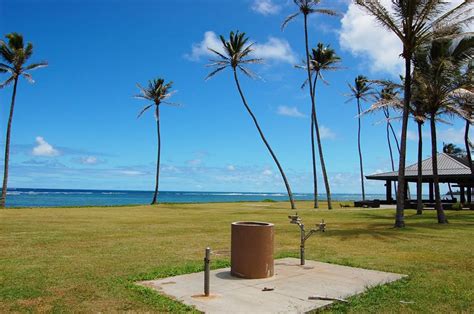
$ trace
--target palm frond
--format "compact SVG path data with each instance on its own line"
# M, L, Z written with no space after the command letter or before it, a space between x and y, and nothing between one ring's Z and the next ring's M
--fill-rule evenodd
M14 77L12 76L10 77L6 80L4 82L0 83L0 89L2 89L10 84L14 81Z
M249 69L244 67L240 65L237 67L246 75L253 79L260 79L262 78L255 73Z
M229 60L229 58L221 53L213 49L208 47L207 49L212 52L216 54L221 57L221 58L225 60Z
M209 80L211 78L219 72L223 70L229 66L227 65L219 67L210 73L206 76L205 80Z
M0 71L4 72L8 72L13 74L14 73L14 69L6 64L2 63L0 63Z
M150 104L150 105L145 106L139 113L137 117L137 119L140 118L143 114L145 112L150 108L153 106L154 106L154 104Z
M24 78L26 78L29 83L33 83L35 82L32 76L31 75L31 74L24 72L22 74Z
M294 13L286 17L281 26L281 27L282 32L290 21L291 21L301 13L299 12L295 12L297 13Z
M24 68L24 71L32 70L40 68L43 68L48 66L48 62L46 61L41 61L43 62L34 63L29 65Z

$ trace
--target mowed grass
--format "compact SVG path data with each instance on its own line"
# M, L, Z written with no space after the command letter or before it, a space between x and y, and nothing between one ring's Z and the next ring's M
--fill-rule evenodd
M193 310L177 302L161 296L151 290L133 285L134 281L168 276L201 270L204 248L208 245L219 254L213 255L213 268L229 266L230 222L241 220L268 221L276 224L275 248L277 256L298 256L299 234L296 226L289 224L287 216L291 212L287 203L261 203L181 204L162 204L156 207L146 206L114 207L0 209L0 312L14 311L29 312L74 312L147 311L156 312ZM449 225L437 225L433 210L416 217L414 211L406 211L407 227L402 230L392 229L394 210L326 209L312 210L310 202L298 202L299 213L308 227L324 218L327 224L327 233L315 235L307 241L307 259L406 274L410 278L388 285L372 289L366 294L351 298L349 304L338 304L326 310L338 312L474 312L474 250L472 244L474 233L474 211L448 211Z

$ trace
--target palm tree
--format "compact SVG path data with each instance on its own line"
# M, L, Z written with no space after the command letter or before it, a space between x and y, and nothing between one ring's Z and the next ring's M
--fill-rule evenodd
M315 104L316 88L318 77L326 84L328 84L323 75L323 72L328 71L332 71L340 69L340 67L336 65L340 62L340 57L336 55L335 51L328 45L326 46L322 43L318 43L317 47L312 49L310 56L310 68L312 75L312 78L314 73L314 78L312 82L312 104ZM316 166L314 146L314 134L316 132L319 155L325 184L328 203L328 209L332 209L330 188L323 153L322 142L320 137L319 126L317 118L316 108L312 107L311 132L311 138L313 174L314 192L314 208L318 208L318 196L317 185ZM307 67L305 61L302 66L295 66L298 68L306 69ZM308 85L308 79L306 79L302 86L303 89L307 83Z
M137 84L137 86L140 90L140 94L135 96L136 98L143 99L148 101L152 101L153 103L147 105L142 109L138 115L138 118L146 111L154 106L154 110L157 126L157 152L156 175L155 188L153 198L151 203L152 205L157 204L158 191L159 187L160 162L161 150L160 116L160 105L165 104L176 105L176 104L165 101L174 93L170 91L172 87L173 82L165 83L164 79L160 78L148 81L148 86L145 88Z
M12 123L14 111L17 87L20 76L22 76L27 79L30 83L34 83L32 76L28 71L47 66L47 62L41 62L24 65L33 54L33 46L30 42L24 45L23 36L17 33L11 33L4 36L8 39L8 43L0 40L0 57L4 63L0 63L0 72L7 73L11 76L0 84L0 89L5 87L13 83L13 90L7 127L4 163L4 175L2 189L2 193L0 199L0 208L4 208L6 203L8 179L11 132Z
M473 1L465 1L460 5L449 12L439 17L440 13L445 7L445 1L439 0L428 0L424 1L414 0L403 0L392 1L392 8L394 12L392 13L381 4L379 0L356 0L355 3L361 7L372 16L384 27L395 34L401 40L403 47L402 56L405 60L404 91L404 104L402 118L402 128L398 178L397 205L395 223L395 227L400 228L405 226L404 217L404 192L406 183L405 176L406 148L408 119L411 100L412 70L412 60L416 49L430 41L433 36L432 29L436 28L439 36L450 36L454 31L458 31L464 21L470 19L470 14L466 15L460 14L463 10L467 10Z
M468 119L464 119L465 121L464 143L465 147L467 161L473 175L474 175L474 167L471 155L471 151L473 150L473 145L470 141L469 136L470 127L474 122L474 62L472 58L468 63L466 70L462 76L463 84L463 88L459 89L454 95L454 99L463 109L467 114Z
M378 100L369 108L363 114L381 110L383 110L387 121L387 139L389 127L397 144L398 151L400 154L400 149L398 143L397 138L390 121L389 111L392 109L398 112L403 112L403 101L398 94L403 89L403 85L398 84L388 80L374 82L382 86L382 90L377 95ZM410 114L417 124L418 130L418 165L422 164L422 149L423 145L422 134L422 127L426 118L426 112L424 112L424 108L421 102L416 101L416 97L413 97L410 106ZM423 209L422 196L422 169L420 165L417 171L417 214L422 214ZM392 171L394 171L394 163L392 159ZM413 92L416 94L416 88ZM395 186L395 192L397 189L395 184Z
M309 83L309 88L311 103L311 145L313 172L314 194L314 208L318 208L317 183L314 142L314 131L316 134L322 171L325 184L328 206L329 210L332 208L330 187L325 165L319 128L316 111L315 100L315 91L313 85L311 84L312 80L312 75L311 66L307 67L307 80ZM282 24L282 31L288 23L299 15L303 15L304 23L305 44L306 64L310 64L310 56L308 30L308 15L317 13L331 16L335 16L338 14L334 11L326 8L317 8L317 6L320 2L320 0L293 0L294 4L298 7L298 11L288 16Z
M252 78L257 76L249 69L245 65L249 64L260 63L263 59L253 58L249 58L249 56L253 50L252 47L253 43L247 45L248 39L243 32L241 33L237 32L230 32L229 40L226 40L221 34L220 39L222 43L223 52L222 53L210 48L207 48L219 58L208 65L215 68L205 79L209 79L219 72L229 67L232 68L234 80L242 101L245 107L252 119L259 133L262 140L267 148L278 168L282 177L288 194L292 209L296 209L290 186L282 167L271 147L265 137L254 114L250 108L247 102L240 85L237 72L237 69L241 71L246 75Z
M346 102L348 102L356 98L357 102L358 114L357 113L358 121L358 147L360 166L361 185L362 193L362 199L365 200L364 174L363 173L363 160L361 148L361 114L362 112L361 107L360 100L367 101L369 96L373 95L371 84L365 76L360 75L355 78L354 85L348 84L352 94L347 95L351 98Z
M422 164L423 134L422 130L424 124L427 119L429 119L427 110L428 110L423 100L423 94L418 95L419 93L418 89L416 84L412 84L412 97L410 106L409 110L411 115L413 116L414 120L417 125L418 136L417 167L417 215L421 215L423 213L422 186ZM412 83L416 81L417 72L412 74L413 78Z
M466 152L463 149L452 143L443 143L443 153L444 153L458 157L463 158Z
M436 123L442 115L458 116L469 119L466 112L454 101L452 96L458 89L462 87L463 82L460 78L460 70L472 53L474 46L465 44L472 38L462 38L464 39L454 41L445 39L435 40L428 46L422 49L419 49L415 55L415 78L414 83L417 94L417 101L423 102L425 107L429 115L431 134L433 179L435 191L435 203L439 224L448 223L442 206L439 185L436 127Z
M382 110L385 118L386 126L386 136L390 158L392 171L395 171L395 166L390 135L392 134L394 138L397 145L398 152L399 154L399 147L398 140L392 126L392 118L390 114L391 110L399 110L400 100L398 97L398 92L394 83L387 81L382 83L382 87L380 91L378 91L375 97L377 101L368 109L361 114L362 115L376 111ZM394 191L396 191L396 182L394 182Z

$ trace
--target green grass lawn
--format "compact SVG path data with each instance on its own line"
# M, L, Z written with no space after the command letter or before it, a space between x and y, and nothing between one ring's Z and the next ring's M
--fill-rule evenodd
M268 221L276 224L275 248L277 256L298 256L299 234L296 226L289 224L287 217L290 211L287 203L250 203L198 204L119 207L0 209L0 311L67 312L152 311L182 311L190 308L161 296L150 290L133 285L133 281L162 277L201 270L204 247L209 246L220 254L214 255L213 268L229 266L230 222L240 220ZM428 211L422 216L416 216L414 211L406 211L407 228L400 230L392 229L394 210L337 209L330 211L326 209L310 210L310 202L298 202L299 212L307 226L324 218L327 224L328 232L312 237L307 243L307 259L406 274L409 278L386 286L375 288L363 295L351 298L349 304L338 304L326 310L341 312L401 312L410 311L433 312L474 312L474 252L472 244L474 232L474 211L447 211L450 225L437 225L434 211Z

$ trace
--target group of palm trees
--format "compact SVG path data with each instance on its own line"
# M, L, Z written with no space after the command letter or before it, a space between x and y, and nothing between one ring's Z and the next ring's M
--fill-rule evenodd
M367 113L382 110L386 121L386 132L393 171L395 166L390 137L394 136L399 154L397 192L397 205L395 227L404 227L404 204L406 148L408 120L411 114L417 124L419 136L418 161L420 165L422 144L421 129L426 120L430 120L436 204L439 224L447 222L442 209L437 175L436 140L436 123L443 114L455 114L466 120L466 150L472 170L468 135L473 113L473 35L464 31L464 27L472 21L472 0L468 0L444 14L445 2L441 0L392 0L392 8L386 8L377 0L355 0L356 4L399 38L403 46L402 56L405 61L405 73L399 82L383 80L370 80L364 76L357 76L353 85L349 84L350 92L349 96L357 101L358 137L362 197L365 201L365 194L361 140L361 116ZM318 43L315 48L309 49L309 15L316 14L339 16L334 10L319 7L320 0L293 0L298 10L283 21L282 30L298 16L303 16L304 25L305 59L302 64L295 67L306 70L306 76L302 88L308 86L311 110L310 130L314 194L314 208L318 207L318 194L316 160L316 146L318 151L321 170L325 186L328 208L332 208L330 187L325 162L316 105L316 89L318 80L325 82L323 72L340 69L340 59L329 45ZM252 45L245 33L231 31L228 39L220 35L222 50L209 49L218 58L207 66L215 67L206 80L227 68L231 69L235 84L245 108L251 117L264 143L280 172L286 188L292 209L296 207L289 182L277 157L270 145L248 103L240 84L238 73L254 78L258 77L246 65L261 63L261 59L252 57ZM17 84L20 76L32 80L28 70L46 66L46 62L24 65L32 53L32 43L24 45L22 36L16 33L7 34L8 43L0 40L0 55L5 63L0 63L0 72L7 72L11 75L0 87L13 83L13 92L5 146L5 168L0 207L5 207L7 185L10 136ZM155 190L152 203L156 205L158 196L161 146L159 110L161 104L169 104L168 99L171 95L172 82L166 83L164 79L158 78L149 82L145 89L138 84L141 94L136 97L153 102L142 109L139 116L153 107L156 119L158 145ZM401 137L399 142L392 125L392 112L398 112L401 116ZM419 178L417 186L419 209L421 214L421 167L419 167ZM368 110L362 111L361 101L371 102L372 106Z

